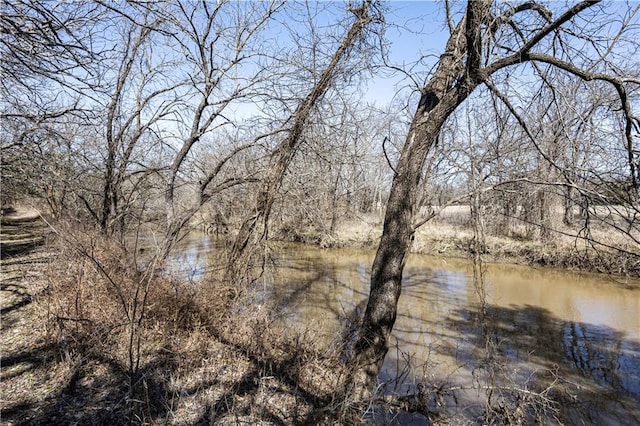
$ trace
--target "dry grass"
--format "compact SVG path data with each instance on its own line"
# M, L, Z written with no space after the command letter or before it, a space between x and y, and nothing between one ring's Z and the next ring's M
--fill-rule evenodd
M506 235L492 228L490 217L486 238L486 251L483 255L486 261L538 265L593 272L635 276L640 276L640 253L638 244L640 233L635 228L628 232L623 229L617 229L601 221L593 220L587 233L583 227L583 223L576 221L574 226L563 225L559 210L552 220L553 228L550 239L542 242L538 235L539 227L513 220ZM473 253L473 233L470 223L470 214L468 206L448 206L436 217L419 228L412 246L412 252L448 257L469 258ZM310 230L296 232L296 238L291 238L291 232L278 234L281 238L314 244L324 247L351 247L376 249L382 230L382 218L369 215L340 222L333 234ZM600 208L597 213L611 221L612 210Z
M139 368L132 370L129 362L132 352L129 315L140 275L119 246L97 238L79 242L94 259L80 255L66 244L58 247L59 259L41 267L40 284L46 284L47 292L13 313L15 321L8 315L3 318L3 339L2 404L3 420L12 424L204 424L259 424L263 423L298 424L340 418L351 414L343 407L345 382L348 372L340 358L340 346L324 347L312 332L286 327L270 306L258 302L250 290L232 291L222 283L212 280L197 286L160 274L150 283L146 313L137 332L141 337Z

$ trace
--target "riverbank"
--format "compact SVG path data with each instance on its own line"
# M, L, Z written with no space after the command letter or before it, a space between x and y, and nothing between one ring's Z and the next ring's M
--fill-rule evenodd
M74 235L75 247L59 238L47 238L48 229L37 214L15 211L4 217L0 241L11 251L0 260L0 303L2 314L0 345L2 368L0 379L0 410L3 425L114 424L154 424L173 425L196 424L298 424L322 422L324 418L344 419L361 412L361 406L352 410L336 397L343 391L348 371L340 360L340 345L320 346L312 332L284 325L276 308L258 300L250 290L241 293L214 279L195 287L192 283L170 275L158 275L148 285L145 314L133 322L135 295L140 283L138 272L126 263L127 255L95 235Z
M485 249L482 255L483 261L493 263L503 263L560 268L574 271L607 274L636 278L640 277L640 251L638 246L622 236L604 229L591 230L587 238L572 236L580 234L580 230L564 228L547 242L542 242L515 231L511 237L490 235L485 236ZM289 228L276 231L276 237L285 241L306 243L324 248L359 248L376 250L382 231L381 219L373 217L362 217L340 223L332 234L311 229L296 232ZM463 218L458 217L455 221L436 219L425 224L417 230L411 250L414 253L451 258L473 258L475 245L473 233Z

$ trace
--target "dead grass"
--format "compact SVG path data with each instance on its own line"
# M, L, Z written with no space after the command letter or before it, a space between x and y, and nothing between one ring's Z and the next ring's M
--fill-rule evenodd
M46 291L3 317L2 340L2 415L6 424L242 424L298 424L343 418L350 413L341 405L348 371L341 360L339 346L324 347L312 332L285 326L271 306L256 302L251 290L230 291L229 287L213 279L198 286L161 274L149 286L147 313L139 330L141 334L140 365L136 372L129 368L131 346L126 307L132 300L139 272L132 268L121 248L97 238L84 241L95 259L91 261L65 244L57 247L57 261L41 265L40 283L20 281L29 295L46 285ZM25 263L16 262L23 270L28 268ZM98 262L108 274L96 266Z
M486 251L483 258L490 262L526 264L570 269L578 271L634 276L640 276L640 248L637 243L640 238L637 231L627 233L600 222L592 223L588 233L582 228L583 224L579 223L571 227L562 224L560 218L555 218L551 241L540 241L536 233L537 227L513 221L507 236L488 230L486 237ZM468 258L473 255L473 232L470 225L468 206L449 206L436 217L418 229L411 250L416 253L458 258ZM298 231L294 240L326 247L348 247L376 249L382 230L382 218L370 216L342 221L333 234L325 233L316 230ZM287 232L278 235L285 240L292 240ZM610 210L603 210L602 215L611 214Z

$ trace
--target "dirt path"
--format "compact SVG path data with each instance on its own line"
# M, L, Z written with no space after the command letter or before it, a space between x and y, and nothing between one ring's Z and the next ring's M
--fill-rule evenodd
M24 222L33 222L40 218L40 212L34 208L30 207L10 207L2 210L2 224L14 224Z
M41 218L40 212L32 208L8 208L2 210L0 222L0 258L4 259L28 253L40 246L45 242L47 231L46 224Z
M0 266L0 351L1 360L0 381L0 423L8 425L23 424L29 407L36 407L39 401L43 401L53 382L51 376L57 374L51 363L54 358L53 351L48 350L44 317L46 313L34 303L46 288L47 283L46 274L47 266L52 258L51 253L42 244L46 238L46 227L37 211L29 209L17 209L8 213L3 212L0 236L1 253Z

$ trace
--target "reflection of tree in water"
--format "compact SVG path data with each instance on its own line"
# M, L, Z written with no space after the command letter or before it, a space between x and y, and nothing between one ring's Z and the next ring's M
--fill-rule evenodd
M357 316L367 295L364 291L369 277L368 268L365 263L356 263L352 269L346 270L337 264L337 258L332 260L313 250L305 251L296 246L287 247L287 251L277 259L277 273L271 281L279 284L268 287L270 300L279 312L288 317L290 323L304 324L311 327L320 324L324 327L339 326L352 322Z
M515 383L539 390L546 388L552 379L552 371L557 367L561 382L554 390L553 397L558 403L559 419L569 424L586 422L600 424L637 424L640 420L640 343L625 339L625 335L608 327L582 323L562 321L543 308L530 306L509 308L487 305L486 318L479 327L479 322L462 320L469 317L469 310L461 309L452 314L447 321L447 327L457 331L470 343L467 354L461 354L471 369L489 371L488 365L481 364L488 360L496 365L506 365L505 374L516 371ZM478 357L478 349L482 350L487 347L488 339L495 344L489 357ZM481 316L480 311L471 313L477 318ZM505 386L497 382L496 386Z
M558 418L565 424L637 424L640 420L640 343L608 327L576 322L563 321L544 309L532 306L504 307L486 304L484 318L480 307L470 307L474 298L465 274L426 268L408 268L404 277L405 297L394 332L398 346L391 349L380 377L382 383L389 383L388 393L401 395L421 392L412 376L419 377L422 359L413 359L402 351L409 348L423 348L431 354L424 367L432 379L437 380L438 355L454 358L462 365L451 374L452 387L466 386L464 380L457 381L455 375L473 374L477 388L472 391L475 396L490 386L495 388L494 393L488 392L494 404L492 409L515 410L526 396L522 391L540 392L555 380L555 371L562 379L549 394L544 394L557 402ZM289 316L287 322L339 327L358 319L364 301L368 275L366 264L356 257L346 273L338 259L344 260L344 256L329 259L298 249L278 260L278 274L275 280L281 284L270 289L270 300ZM473 401L460 394L449 399L450 393L445 395L449 408L474 418L482 415L483 401ZM438 402L436 396L428 401L430 409ZM411 364L416 368L410 374L405 368ZM424 385L425 394L432 390ZM547 412L549 420L555 413Z

